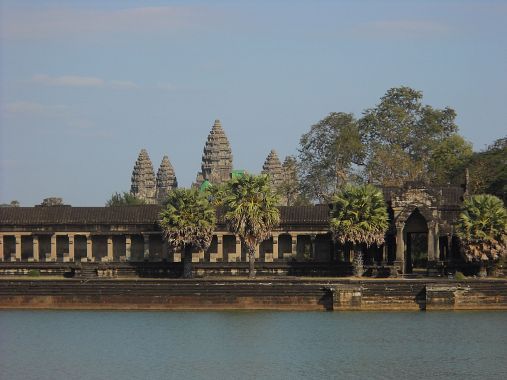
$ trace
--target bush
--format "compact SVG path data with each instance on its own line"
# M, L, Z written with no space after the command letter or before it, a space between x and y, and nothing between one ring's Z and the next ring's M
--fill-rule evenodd
M33 277L37 277L41 275L40 270L38 269L32 269L28 271L28 276Z
M466 276L461 272L456 272L455 277L454 275L455 280L460 281L466 280Z

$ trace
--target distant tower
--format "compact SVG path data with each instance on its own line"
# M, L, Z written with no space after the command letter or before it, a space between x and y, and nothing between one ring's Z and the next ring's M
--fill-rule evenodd
M132 174L131 181L131 193L138 198L142 199L151 204L156 203L156 185L155 176L152 163L146 150L142 149L135 164Z
M264 163L263 167L262 174L267 174L269 177L271 186L274 191L278 191L279 188L284 179L283 171L281 163L275 150L271 150Z
M213 184L220 184L229 180L231 176L233 165L232 161L233 159L231 149L227 138L222 128L219 120L216 120L208 136L204 149L202 157L201 171L197 175L195 186L199 186L206 180Z
M158 203L163 203L167 195L168 191L172 189L177 188L177 181L174 170L168 158L168 156L164 156L161 163L157 173L156 184L156 197Z

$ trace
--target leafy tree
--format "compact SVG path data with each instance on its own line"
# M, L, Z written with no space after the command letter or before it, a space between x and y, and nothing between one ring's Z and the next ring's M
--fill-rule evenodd
M280 215L277 205L277 198L270 188L268 177L263 175L258 176L246 175L239 178L234 178L226 183L225 195L223 203L224 215L225 220L231 232L239 236L240 239L247 249L249 260L249 277L255 277L255 249L258 244L270 237L272 229L279 223Z
M470 190L472 194L488 193L497 196L503 200L504 204L507 204L507 136L497 140L484 151L475 153L470 160L465 166L469 168L470 178Z
M458 236L462 240L465 256L468 261L477 261L483 264L487 261L495 262L507 253L506 238L507 240L507 211L499 198L492 195L483 194L469 197L464 203L464 209L459 216L456 232Z
M183 258L184 266L183 275L186 279L192 277L192 252L195 250L204 250L208 248L211 242L216 222L216 212L214 207L210 203L205 195L196 189L174 189L169 192L165 206L159 217L159 223L170 246L176 249L181 249L184 255Z
M280 199L280 204L286 206L309 205L310 203L307 199L301 192L301 187L298 172L298 164L295 157L291 156L287 156L282 164L283 172L283 179L278 187L277 192Z
M12 200L10 203L6 204L7 203L1 204L0 203L0 207L20 207L20 202L16 200Z
M467 164L471 158L473 153L472 149L472 145L457 134L453 134L436 144L429 159L428 166L428 173L433 183L442 185L455 182L462 180L463 166Z
M322 202L329 201L334 193L349 180L354 173L354 165L361 164L364 156L364 152L357 122L352 114L340 112L331 114L311 127L310 131L304 134L300 140L299 156L301 179L301 189L304 195L313 200L317 199Z
M106 202L106 207L124 206L129 205L141 205L146 204L145 200L138 198L131 194L132 193L126 192L121 193L115 192L111 197L111 199Z
M389 89L376 107L365 110L362 117L359 121L361 135L368 152L365 162L365 173L368 179L376 183L385 184L392 182L400 183L406 180L419 179L424 178L428 172L429 160L437 146L443 141L457 133L457 127L455 123L456 112L450 108L438 109L422 104L422 92L406 87ZM385 159L391 152L394 156L388 164L384 173L379 172L379 168L383 167ZM396 160L400 160L401 165L396 165Z
M352 246L354 253L354 260L355 276L362 276L362 253L361 246L365 245L368 247L374 244L379 246L384 243L385 234L389 226L388 216L386 204L381 191L372 185L368 184L358 186L348 185L333 197L333 204L331 212L330 227L334 239L342 244L348 244Z

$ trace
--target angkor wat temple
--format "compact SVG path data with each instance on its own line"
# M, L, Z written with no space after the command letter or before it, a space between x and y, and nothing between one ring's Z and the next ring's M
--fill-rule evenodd
M162 201L169 190L178 186L175 171L167 156L163 158L156 176L147 151L142 149L135 164L131 181L131 193L149 203L141 206L95 207L48 206L0 208L0 274L25 274L36 267L42 273L91 273L103 275L122 275L177 276L181 268L181 252L170 250L157 223ZM466 270L459 251L459 242L455 235L453 226L461 209L467 186L429 187L421 183L407 183L402 188L382 188L392 223L383 246L364 249L367 274L381 276L417 273L441 274L459 267ZM274 230L271 238L261 243L256 250L258 274L338 275L351 274L351 255L348 247L333 242L329 228L329 205L303 206L285 206L281 205L281 224ZM192 258L196 274L242 274L247 272L248 264L245 250L238 237L229 232L219 214L218 222L211 245L206 252L194 252ZM228 140L218 119L213 126L204 147L201 167L193 186L201 186L206 182L218 184L228 180L234 174L232 153ZM275 189L283 180L290 158L282 165L274 149L269 154L261 172L268 174Z

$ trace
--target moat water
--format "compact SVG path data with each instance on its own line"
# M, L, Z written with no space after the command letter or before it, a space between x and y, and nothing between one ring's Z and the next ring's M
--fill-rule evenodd
M5 380L56 379L191 379L431 379L499 379L507 377L507 312L425 312L397 313L357 312L115 312L89 311L0 311L0 378Z

